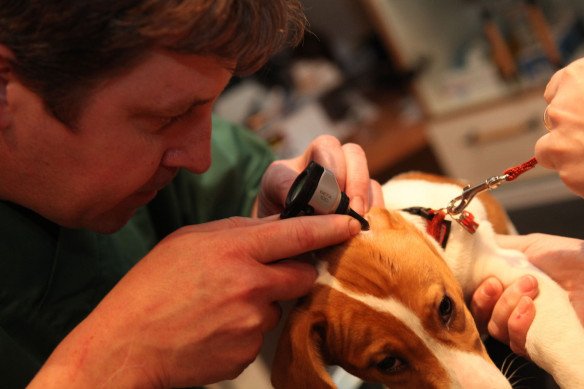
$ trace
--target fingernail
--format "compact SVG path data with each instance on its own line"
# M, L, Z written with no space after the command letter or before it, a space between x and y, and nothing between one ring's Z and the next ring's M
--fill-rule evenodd
M350 218L349 223L349 229L351 236L354 236L361 232L361 226L360 222L353 218Z
M492 297L496 296L497 292L497 290L496 286L492 280L488 280L484 286L482 292L488 297Z
M521 292L526 293L533 291L536 287L537 286L537 282L535 278L532 276L528 275L522 277L519 282L519 288Z
M350 204L351 209L355 210L354 211L360 215L363 215L364 209L364 203L363 199L359 196L356 196L351 199Z

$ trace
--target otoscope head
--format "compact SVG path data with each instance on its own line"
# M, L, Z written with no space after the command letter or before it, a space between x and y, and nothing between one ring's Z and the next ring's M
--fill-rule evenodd
M349 207L349 199L347 195L341 191L336 178L333 173L312 160L294 181L288 193L284 210L281 214L282 219L296 216L302 214L307 215L318 214L322 215L327 214L347 214L357 219L361 224L363 230L369 230L369 223L364 218Z

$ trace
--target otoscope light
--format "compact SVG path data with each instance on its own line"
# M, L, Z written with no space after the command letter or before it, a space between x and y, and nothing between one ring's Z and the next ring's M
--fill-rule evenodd
M369 223L364 218L349 207L349 199L347 195L341 191L336 178L333 173L315 162L311 161L304 171L295 179L289 191L286 199L285 208L281 215L282 219L296 216L300 214L308 215L317 214L347 214L357 219L361 224L363 230L369 230Z

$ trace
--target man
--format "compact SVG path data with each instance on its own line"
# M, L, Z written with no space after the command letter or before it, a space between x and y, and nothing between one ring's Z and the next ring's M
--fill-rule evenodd
M281 209L290 183L312 158L336 173L340 185L352 199L351 207L361 214L382 200L378 184L370 180L363 151L355 145L342 145L331 137L318 138L298 159L274 162L265 145L244 131L212 118L212 106L233 74L246 74L260 67L273 52L302 38L305 17L297 0L103 0L99 1L1 0L0 5L0 278L0 373L2 387L32 387L170 387L201 385L236 376L256 357L264 334L276 325L280 312L276 302L301 296L309 290L316 276L312 266L287 258L345 240L360 230L359 223L347 216L335 215L279 221L276 215ZM264 218L231 218L238 215Z

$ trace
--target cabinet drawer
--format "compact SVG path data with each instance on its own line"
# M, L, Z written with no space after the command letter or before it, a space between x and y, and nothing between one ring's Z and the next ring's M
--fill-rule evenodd
M449 119L435 121L428 126L428 137L431 145L442 167L448 175L474 182L479 182L493 175L500 174L506 169L524 162L533 156L535 142L546 132L542 118L547 103L539 96L526 97ZM546 169L537 168L524 176L532 178L541 175L551 174Z

